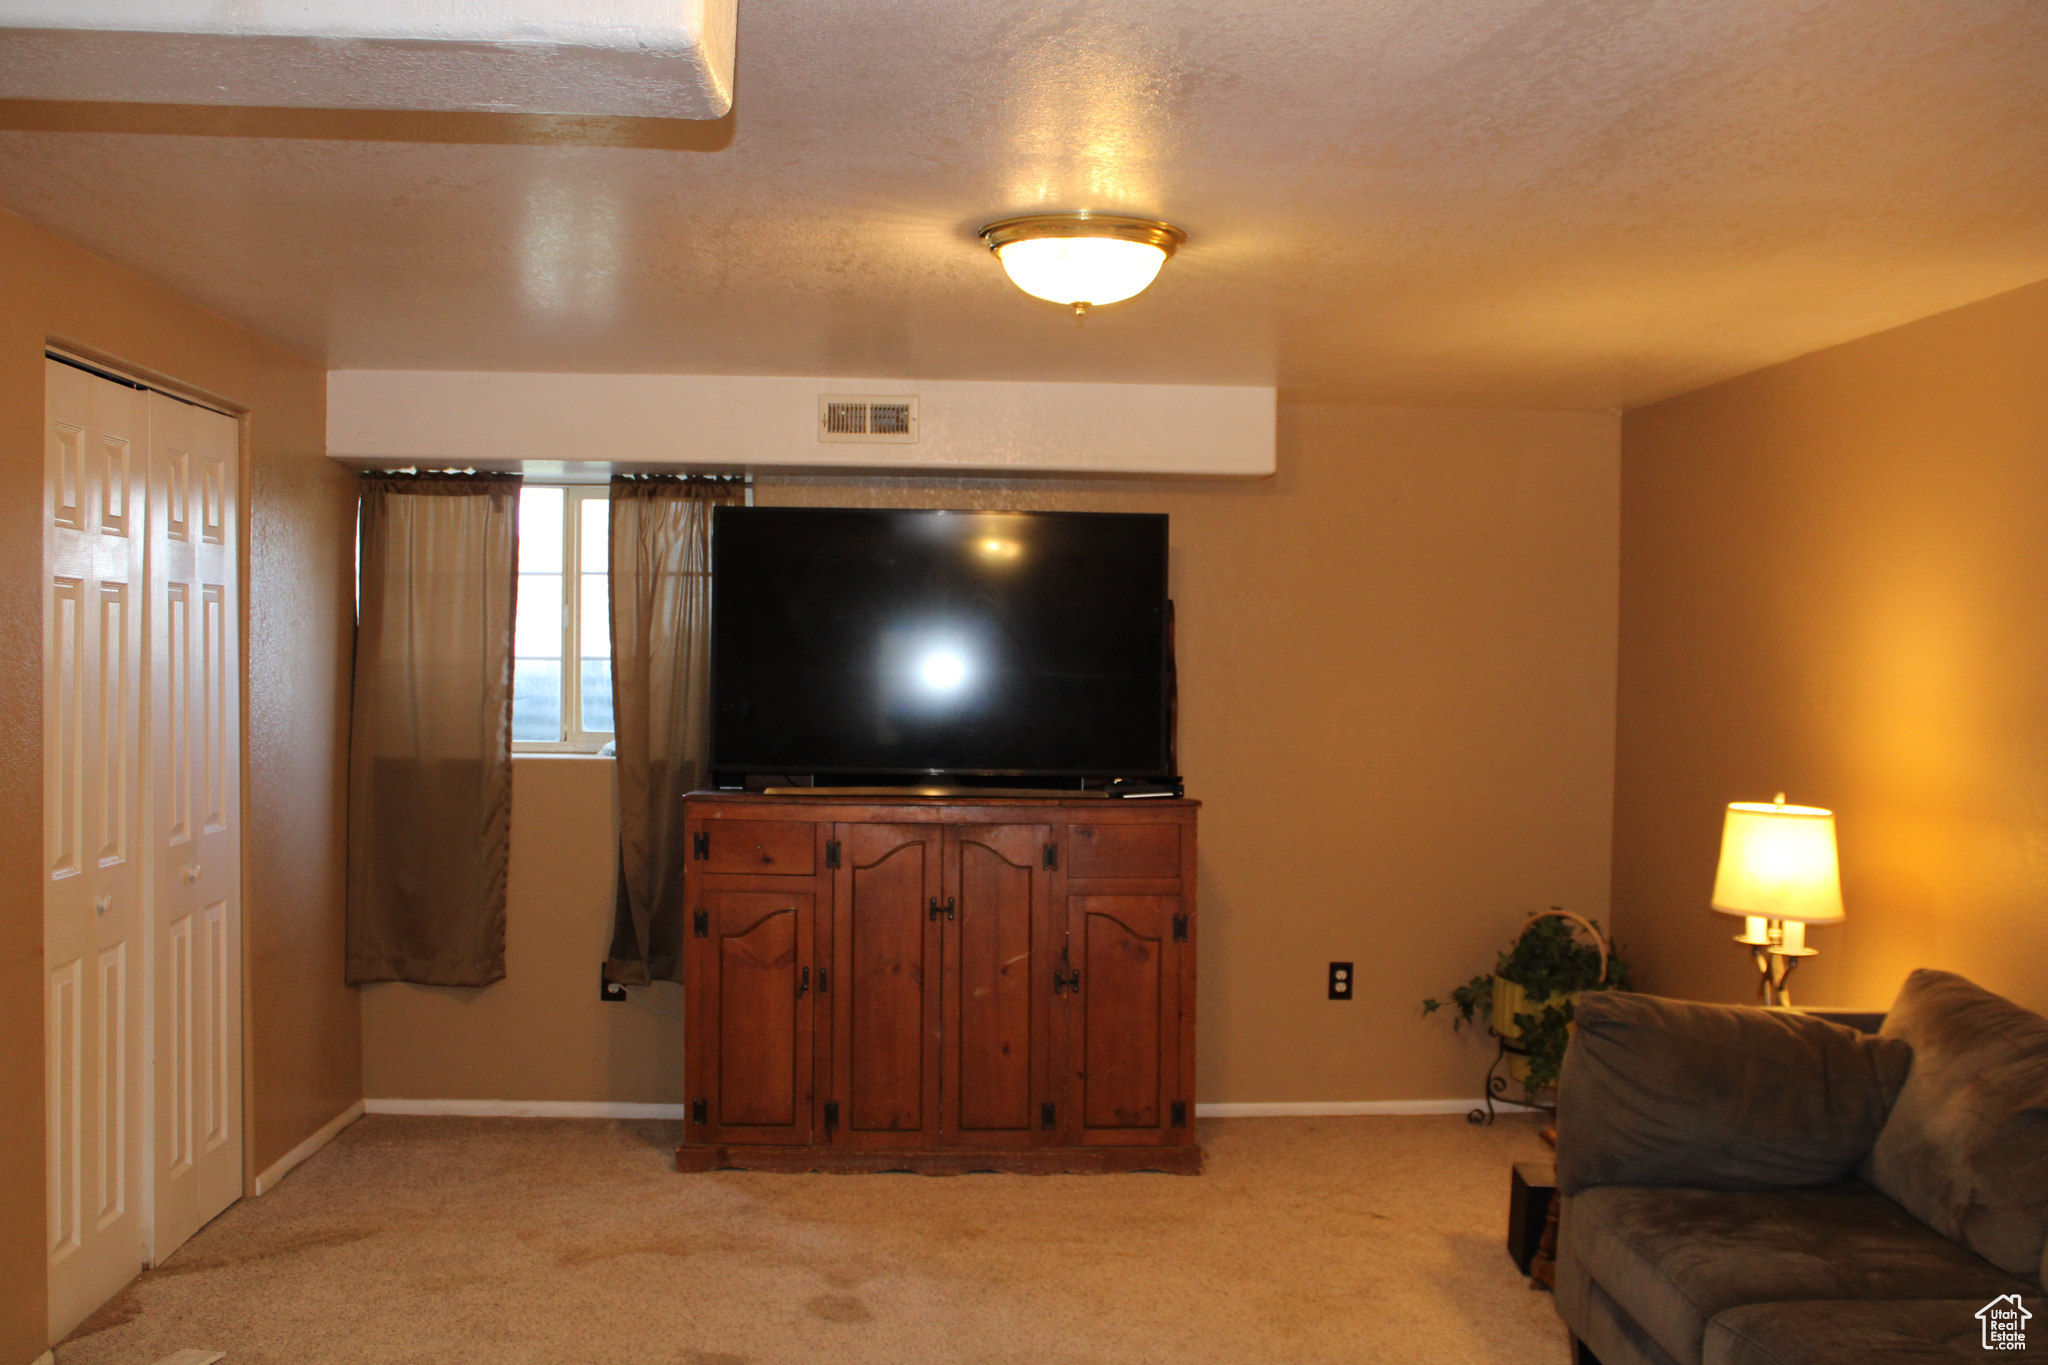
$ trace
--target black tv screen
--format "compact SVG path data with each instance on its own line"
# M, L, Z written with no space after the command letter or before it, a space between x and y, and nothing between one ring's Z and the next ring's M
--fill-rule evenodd
M934 512L889 510L722 507L713 512L712 765L715 774L1157 778L1169 775L1166 617L1167 517L1143 514Z

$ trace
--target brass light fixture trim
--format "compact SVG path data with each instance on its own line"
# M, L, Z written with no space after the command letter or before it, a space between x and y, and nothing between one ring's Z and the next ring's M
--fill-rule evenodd
M1077 211L1073 212L1018 216L991 223L980 230L979 235L993 251L1017 241L1047 238L1096 237L1132 241L1158 248L1168 258L1188 239L1184 231L1165 221Z
M988 224L978 234L1000 261L1012 282L1029 295L1071 306L1078 317L1097 304L1119 302L1144 291L1186 238L1186 232L1165 221L1084 211L1016 216ZM1097 248L1048 251L1040 249L1064 240L1099 244Z

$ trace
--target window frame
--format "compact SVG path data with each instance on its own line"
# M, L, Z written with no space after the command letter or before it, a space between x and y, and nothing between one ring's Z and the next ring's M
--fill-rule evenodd
M559 488L563 493L563 512L561 708L563 738L554 741L512 740L511 749L514 754L595 754L615 738L615 733L582 730L581 668L582 586L583 575L581 534L583 505L591 500L609 503L609 485L559 484L528 479L523 488ZM611 566L607 562L605 574L608 581Z

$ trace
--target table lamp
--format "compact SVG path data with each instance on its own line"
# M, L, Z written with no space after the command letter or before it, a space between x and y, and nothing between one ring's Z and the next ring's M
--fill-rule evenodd
M1845 917L1839 882L1834 816L1830 810L1785 804L1783 792L1771 804L1732 802L1726 811L1720 856L1711 903L1714 911L1745 918L1745 932L1733 940L1751 948L1760 976L1760 991L1767 1006L1791 1007L1787 981L1800 960L1816 953L1805 945L1806 924L1841 922Z

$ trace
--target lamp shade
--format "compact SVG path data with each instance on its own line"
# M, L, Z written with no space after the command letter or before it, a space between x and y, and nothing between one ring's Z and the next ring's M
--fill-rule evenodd
M1836 922L1845 919L1839 881L1834 815L1830 810L1781 804L1732 803L1727 807L1718 868L1711 903L1713 909L1729 915L1814 923Z

